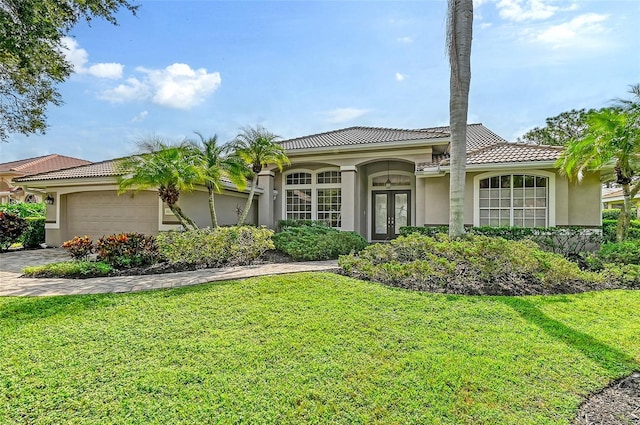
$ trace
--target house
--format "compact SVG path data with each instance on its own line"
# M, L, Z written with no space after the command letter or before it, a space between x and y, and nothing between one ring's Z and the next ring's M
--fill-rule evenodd
M274 228L280 219L301 219L320 220L335 228L355 231L372 241L392 239L397 236L401 227L407 225L446 225L449 217L449 153L450 134L447 126L411 130L367 127L353 127L281 141L292 163L281 172L274 166L265 168L259 175L257 195L248 222ZM467 169L464 218L466 225L515 226L535 227L574 226L595 227L601 224L600 204L601 192L599 173L587 174L579 185L557 173L554 164L563 148L510 143L480 124L470 124L467 136ZM78 234L98 235L120 231L136 231L151 233L179 227L153 191L118 196L114 160L61 171L41 174L18 179L25 186L47 192L57 200L47 211L47 244L56 245ZM247 195L229 183L216 199L221 224L233 224ZM209 224L206 191L182 194L179 204L201 226Z
M85 160L56 154L52 154L43 156L4 163L0 163L0 203L4 204L12 202L31 202L29 203L41 202L44 200L40 192L31 192L25 191L23 187L14 183L14 179L28 175L47 172L74 167L81 165L90 164L90 162Z
M615 188L611 189L603 189L602 200L602 204L604 209L622 209L624 205L624 198L623 193L621 188ZM632 203L636 209L636 213L640 219L640 193L637 193L633 199Z

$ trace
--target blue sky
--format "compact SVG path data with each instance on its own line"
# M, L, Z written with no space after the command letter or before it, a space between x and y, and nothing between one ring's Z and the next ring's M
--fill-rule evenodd
M50 128L45 135L15 136L0 146L1 162L54 153L98 161L135 153L137 141L154 134L175 141L194 136L194 130L226 141L232 139L241 127L260 124L285 139L357 125L402 128L419 128L448 124L448 62L445 53L446 1L143 1L137 17L121 12L118 27L100 21L76 26L67 42L67 54L76 71L60 88L65 104L48 110ZM633 0L578 1L550 0L475 0L475 11L469 122L481 122L511 142L532 127L544 125L545 119L571 109L606 106L613 97L626 97L629 84L640 83L640 2Z

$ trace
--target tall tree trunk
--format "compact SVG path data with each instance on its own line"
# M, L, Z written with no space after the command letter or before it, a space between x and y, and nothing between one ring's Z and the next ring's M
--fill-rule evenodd
M466 171L466 140L469 91L471 75L470 64L472 37L473 11L473 0L448 0L447 44L451 70L450 79L450 131L451 135L450 154L450 202L449 235L454 238L464 235L464 199Z
M214 189L209 187L208 188L208 200L210 215L211 216L212 228L214 228L218 227L216 211L215 210Z
M243 225L247 217L252 204L253 199L258 180L258 174L254 172L254 177L252 183L249 195L243 211L241 216L237 224L239 226Z

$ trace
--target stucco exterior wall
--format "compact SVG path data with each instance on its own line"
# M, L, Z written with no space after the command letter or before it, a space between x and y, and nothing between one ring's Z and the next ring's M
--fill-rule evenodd
M215 194L215 207L218 224L223 226L230 225L235 225L239 220L238 209L244 208L248 194L237 194L229 192L224 192L221 194ZM211 219L208 204L208 193L203 191L192 192L181 194L179 204L185 213L196 222L199 227L211 227ZM257 222L257 194L253 202L245 223L255 225Z
M568 195L568 225L595 226L600 226L602 214L601 211L601 186L599 173L590 173L585 176L581 182L569 182L570 189Z

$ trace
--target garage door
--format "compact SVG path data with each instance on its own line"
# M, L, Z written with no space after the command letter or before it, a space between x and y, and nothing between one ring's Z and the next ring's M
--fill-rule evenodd
M67 238L70 239L75 236L90 235L94 240L102 236L126 232L138 232L146 234L158 234L158 198L156 192L139 192L132 197L130 193L118 196L115 191L97 191L91 192L74 193L67 195Z

